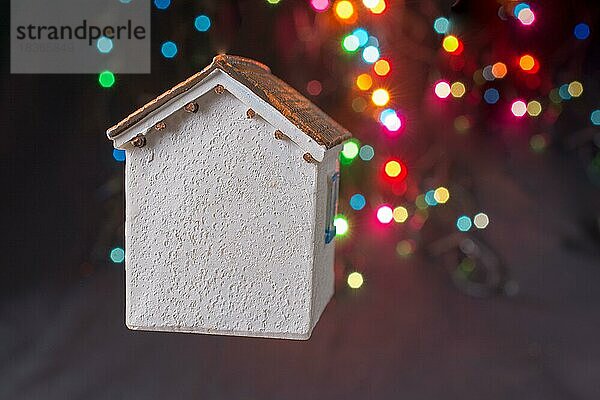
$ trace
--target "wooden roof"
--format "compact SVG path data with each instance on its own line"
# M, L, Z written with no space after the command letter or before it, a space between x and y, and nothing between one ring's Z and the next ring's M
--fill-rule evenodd
M174 98L186 92L202 81L209 74L216 69L221 70L242 84L277 110L303 132L319 144L329 149L351 137L350 132L344 128L297 91L280 79L273 75L268 67L256 61L238 56L226 55L217 55L209 66L159 96L131 114L119 123L107 130L108 138L113 139Z

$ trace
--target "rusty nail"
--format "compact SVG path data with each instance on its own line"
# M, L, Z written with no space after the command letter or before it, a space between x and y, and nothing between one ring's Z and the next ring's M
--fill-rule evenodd
M249 118L253 118L256 114L256 112L251 108L249 108L246 113L247 117Z
M146 144L146 138L144 135L140 134L131 140L131 144L135 147L136 147L140 148L145 146Z
M217 85L216 85L214 89L217 94L220 94L224 93L225 87L224 89L223 85L219 84Z
M184 108L185 111L189 113L195 113L198 111L199 107L197 103L195 102L191 102L187 104L186 104Z
M287 138L288 137L279 130L276 130L274 134L275 138L279 140L283 140Z
M311 163L316 163L316 161L310 153L305 153L303 156L303 158L306 162Z
M163 122L159 122L154 126L155 130L159 131L164 129L166 128L166 124Z

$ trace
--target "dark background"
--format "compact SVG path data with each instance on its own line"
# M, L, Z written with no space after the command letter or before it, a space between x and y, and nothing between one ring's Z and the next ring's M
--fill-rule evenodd
M0 274L0 399L120 398L287 398L534 399L596 399L600 397L600 292L599 189L593 161L598 152L598 128L590 125L589 112L600 107L599 90L598 2L530 1L538 19L536 29L527 33L509 27L496 14L501 2L449 1L388 1L389 10L379 17L367 16L361 24L377 35L395 70L388 82L395 104L405 111L407 128L400 139L383 139L369 113L352 112L353 78L365 69L358 58L341 52L339 38L353 28L343 26L328 12L317 16L303 0L284 0L276 6L257 0L223 1L175 1L167 11L152 9L152 75L118 75L114 88L102 89L93 75L9 75L9 2L2 1L0 111L2 195L2 259ZM110 249L123 244L123 164L115 161L104 131L131 111L208 64L214 54L224 51L264 61L273 72L306 94L307 81L319 79L324 91L311 99L366 143L372 143L378 156L369 164L359 160L342 168L340 211L349 216L351 232L337 242L336 293L308 342L127 331L124 325L124 265L109 262ZM434 80L454 74L439 49L440 38L430 27L437 16L446 15L459 26L467 63L485 65L500 56L533 49L542 62L542 88L577 79L584 83L584 96L563 105L555 118L516 124L481 103L436 103L430 98ZM412 230L396 227L385 230L372 226L374 208L355 214L348 205L349 195L361 190L372 205L395 199L377 178L378 166L389 154L403 158L410 170L408 193L446 184L456 200L445 211L431 211L422 229ZM466 238L485 244L499 261L499 282L477 286L476 279L457 279L458 242ZM490 215L491 225L484 231L456 236L455 215L483 211ZM574 42L571 27L585 19L593 33L585 43ZM193 17L201 12L211 16L213 27L202 35L193 30ZM160 56L160 43L172 39L179 44L179 55L170 61ZM454 132L453 117L465 114L474 122L467 136ZM361 270L366 282L360 290L350 290L344 281L351 270ZM395 244L409 237L417 245L412 257L398 257ZM529 139L533 134L544 134L549 144L542 154L530 151ZM504 90L530 94L516 78ZM439 243L451 243L440 253Z

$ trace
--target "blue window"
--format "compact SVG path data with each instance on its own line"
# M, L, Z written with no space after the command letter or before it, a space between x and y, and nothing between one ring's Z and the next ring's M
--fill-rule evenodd
M328 181L327 209L326 214L325 242L327 244L331 242L334 238L336 234L336 230L334 222L335 216L337 212L337 208L339 188L339 183L340 173L336 172Z

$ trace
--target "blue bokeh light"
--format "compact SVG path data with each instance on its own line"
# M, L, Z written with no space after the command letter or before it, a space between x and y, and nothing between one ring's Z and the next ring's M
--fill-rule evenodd
M201 32L205 32L209 30L211 26L211 21L209 17L205 15L200 15L195 18L195 20L194 25L196 30L197 30Z
M161 47L161 51L164 57L167 58L174 58L178 51L177 45L173 41L168 41L163 43Z
M500 97L498 90L494 88L488 88L484 93L484 100L489 104L493 104L497 103Z
M472 226L472 219L465 215L462 215L457 219L456 224L457 229L462 232L466 232L470 230Z
M363 209L366 205L366 199L362 194L356 193L358 194L355 194L351 197L349 202L352 209L359 211Z
M443 17L438 17L434 22L434 30L439 34L444 34L448 33L450 26L450 22L447 18Z
M428 206L435 206L439 204L435 198L435 192L434 190L430 190L426 192L424 198Z
M590 115L590 119L593 125L598 126L600 126L600 109L597 109L593 111L592 112Z
M359 153L359 157L364 161L368 161L372 160L375 154L374 151L373 147L369 145L364 145L360 148Z
M585 23L578 23L574 28L574 36L579 40L584 40L588 38L590 34L590 26Z
M166 9L170 6L171 2L170 0L154 0L155 7L161 10L165 10Z
M369 39L369 37L368 33L365 29L361 28L358 28L351 33L358 38L359 42L359 46L361 46L361 47L366 45Z

